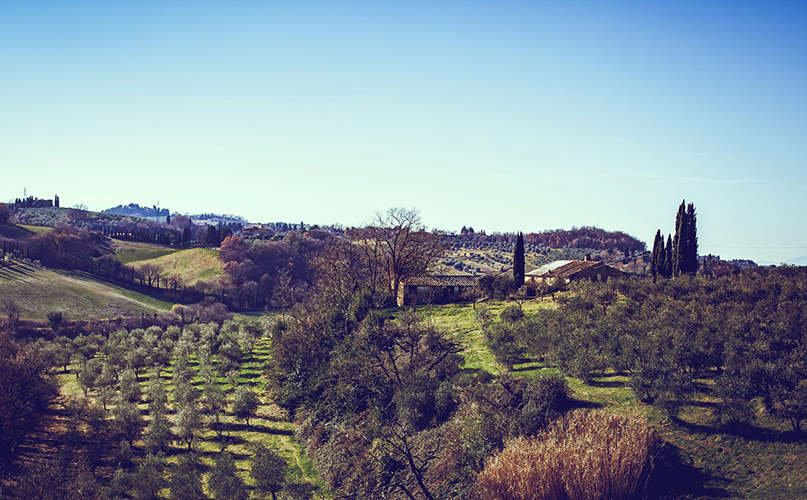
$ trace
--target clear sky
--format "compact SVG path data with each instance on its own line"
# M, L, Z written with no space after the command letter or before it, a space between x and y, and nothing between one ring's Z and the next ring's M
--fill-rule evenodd
M683 198L697 206L700 253L777 262L807 254L807 2L743 1L529 1L519 2L363 1L29 1L0 0L0 201L28 194L48 199L58 193L64 207L81 203L96 211L124 203L157 204L181 213L210 212L239 214L254 222L282 221L357 226L388 206L418 207L427 226L452 231L468 225L491 232L535 231L589 225L625 231L651 244L656 229L672 233L676 211Z

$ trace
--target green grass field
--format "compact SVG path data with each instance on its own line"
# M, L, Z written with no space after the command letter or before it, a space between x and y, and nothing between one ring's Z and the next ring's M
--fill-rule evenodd
M475 307L470 303L452 304L433 306L422 306L418 309L435 327L450 333L451 337L461 345L463 349L462 355L465 361L463 368L472 371L483 371L493 374L501 372L503 368L496 362L494 357L487 348L481 326L476 316L486 310L495 318L507 307L516 303L496 300L479 303ZM541 308L554 307L552 302L535 299L523 303L522 308L525 314L529 314Z
M223 275L222 265L216 250L199 248L194 248L171 252L151 258L141 259L134 263L134 267L149 264L155 265L162 269L164 276L179 276L185 285L190 286L200 281L208 281Z
M119 261L123 264L131 264L129 263L153 259L174 253L178 251L177 249L165 246L139 242L118 240L113 239L111 245Z
M10 266L0 267L0 297L11 298L20 306L22 319L46 319L48 313L54 311L65 311L70 319L84 319L92 317L105 318L130 315L151 314L158 311L169 310L173 304L138 293L95 278L87 273L40 268L29 264L13 261Z

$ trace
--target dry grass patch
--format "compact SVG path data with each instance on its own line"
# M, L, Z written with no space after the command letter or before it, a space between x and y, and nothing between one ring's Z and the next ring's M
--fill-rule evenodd
M579 410L554 423L542 434L534 438L522 437L513 441L500 453L490 458L478 479L478 485L484 498L493 500L558 499L580 500L589 499L610 499L614 500L634 498L645 490L654 459L661 447L661 440L655 430L641 417L610 414L604 411L589 411Z

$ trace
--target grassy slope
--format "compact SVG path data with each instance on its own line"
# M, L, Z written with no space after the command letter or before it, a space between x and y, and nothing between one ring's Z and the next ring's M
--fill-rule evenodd
M0 224L0 238L4 238L13 240L24 239L34 236L39 233L35 230L40 228L33 226L28 227L10 224ZM43 228L48 230L51 228Z
M218 251L210 249L195 248L178 251L136 262L135 267L146 264L152 264L160 267L166 276L180 276L184 283L189 286L201 280L208 281L223 274L222 265L218 258Z
M768 418L761 412L756 423L757 431L743 435L728 432L719 425L711 405L712 399L706 390L696 396L695 404L685 408L678 421L673 421L659 410L638 400L627 385L628 377L606 374L588 386L578 379L567 378L575 399L587 405L602 406L616 412L636 411L647 416L664 438L684 454L705 479L703 495L696 498L807 498L807 439L795 439L787 432L784 424ZM486 347L480 327L475 320L476 312L470 305L430 306L426 315L432 314L435 325L455 334L464 345L465 369L475 371L483 370L495 375L502 370ZM531 377L546 373L558 372L556 368L536 362L514 366L514 375ZM551 302L536 301L525 302L523 309L527 315L541 307L551 307ZM509 304L494 301L485 305L495 315Z
M16 227L19 227L34 234L43 235L48 233L54 228L46 226L38 226L20 225ZM33 234L30 235L33 236Z
M131 241L127 241L112 239L111 247L114 251L116 256L121 263L125 264L157 258L162 256L169 255L178 251L177 249L161 245Z
M88 273L40 268L15 261L11 266L0 268L0 297L11 297L21 307L23 319L45 319L49 311L66 311L71 319L84 319L90 317L106 318L121 315L135 315L170 309L172 304L143 295L94 278Z
M462 354L465 360L464 369L472 371L486 371L490 373L499 373L501 369L487 348L481 328L476 318L479 312L485 309L496 318L504 308L514 304L500 301L489 301L489 302L477 304L475 308L472 304L452 304L441 306L423 306L421 310L437 328L450 333L454 339L460 343L464 350ZM524 302L522 307L526 315L544 307L553 307L551 302L543 302L539 300Z

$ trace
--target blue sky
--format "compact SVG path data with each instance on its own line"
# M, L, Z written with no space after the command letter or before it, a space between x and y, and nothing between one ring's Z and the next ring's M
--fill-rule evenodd
M456 232L463 224L493 232L532 231L588 225L627 232L651 244L656 228L670 233L682 198L697 206L700 253L777 262L807 253L807 2L614 2L439 2L5 1L0 2L0 200L11 200L24 192L46 198L58 193L64 205L84 204L98 210L124 203L159 204L181 213L208 211L239 214L255 222L286 221L357 226L390 206L417 207L428 226Z

